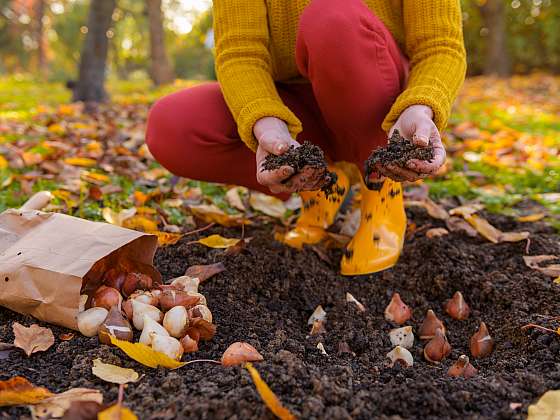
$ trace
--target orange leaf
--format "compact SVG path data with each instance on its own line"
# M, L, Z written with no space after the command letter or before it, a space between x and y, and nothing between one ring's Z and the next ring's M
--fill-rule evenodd
M65 163L73 166L88 167L92 167L96 165L97 161L93 159L88 158L74 157L70 157L65 159L64 160Z
M137 420L138 418L131 410L119 404L116 404L98 413L98 420Z
M29 327L26 327L14 321L13 330L15 336L14 345L24 350L28 357L29 356L36 352L48 350L54 343L54 336L52 332L49 328L40 327L39 325L34 324Z
M161 246L166 246L176 244L183 236L183 234L173 233L164 232L158 231L154 231L150 232L147 233L149 233L157 236L158 240L158 245Z
M296 418L290 411L283 406L277 397L261 377L258 371L253 367L251 363L246 363L245 367L249 372L259 394L269 409L281 420L295 420Z
M519 222L533 222L538 221L542 219L546 216L545 213L534 213L524 216L520 216L515 219Z
M0 381L0 407L6 406L17 405L35 404L53 395L50 391L44 388L35 386L25 378L17 376L5 381Z

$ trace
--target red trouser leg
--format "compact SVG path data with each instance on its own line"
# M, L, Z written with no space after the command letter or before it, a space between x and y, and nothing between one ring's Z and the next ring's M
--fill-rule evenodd
M352 162L360 167L373 149L386 143L386 137L381 128L381 123L403 86L406 75L406 65L392 37L384 26L360 0L313 0L303 13L300 22L296 51L297 64L302 74L309 78L311 84L277 84L282 101L302 120L303 130L298 137L298 141L308 140L320 146L331 160ZM241 185L265 192L269 190L256 182L255 156L238 137L236 125L227 107L217 83L207 83L169 95L156 102L149 114L146 140L152 154L165 167L174 174L192 179Z
M168 95L155 103L151 109L148 118L146 140L148 146L155 159L173 174L192 179L213 182L241 185L270 194L268 188L257 183L255 155L239 138L236 124L225 102L218 83L207 83ZM297 138L301 141L309 140L324 149L327 145L326 130L309 84L288 85L278 84L277 88L283 101L298 117L303 123L304 129Z
M343 160L356 163L360 169L372 150L386 144L386 135L380 127L395 100L404 87L407 75L407 64L391 34L381 21L370 11L362 0L312 0L303 12L300 19L296 47L296 60L300 73L310 80L314 94L322 114L333 136L330 154L336 160Z

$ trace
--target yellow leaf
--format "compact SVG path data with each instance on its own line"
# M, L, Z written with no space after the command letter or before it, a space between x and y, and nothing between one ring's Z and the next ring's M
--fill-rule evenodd
M183 236L183 234L173 233L164 232L158 231L154 231L150 232L147 233L149 233L157 236L158 238L158 245L161 246L166 246L176 244Z
M160 366L171 369L175 369L184 366L185 363L174 360L163 354L155 351L150 347L141 343L132 343L118 339L112 336L110 337L111 343L118 347L130 357L143 365L153 368Z
M157 231L158 227L158 223L144 216L136 215L131 217L127 218L122 222L122 226L129 229L138 230L145 232L150 232Z
M290 411L283 406L277 397L261 377L258 371L253 367L251 363L246 363L245 367L249 372L259 394L268 408L281 420L295 420L296 418Z
M560 284L560 276L558 277L554 280L552 281L556 284ZM560 334L560 327L559 329L558 332L559 330L558 334Z
M275 197L261 193L256 192L252 192L249 198L249 202L252 208L261 212L269 216L277 218L282 218L286 211L283 201Z
M493 243L506 242L516 242L527 239L531 233L527 232L503 232L493 226L485 219L475 214L473 214L464 218L470 224L484 237Z
M65 130L66 129L59 124L52 124L48 127L48 131L55 134L60 134L58 135L64 134Z
M80 388L74 388L62 393L54 395L41 401L37 405L30 407L34 418L61 418L70 407L73 402L84 401L92 401L101 404L103 400L103 397L100 391L94 389Z
M103 363L100 359L94 359L93 362L92 373L96 376L105 381L118 384L124 384L138 381L139 377L138 373L132 369L124 368L115 365Z
M137 420L138 418L131 410L119 404L116 404L98 413L97 420Z
M219 235L215 234L207 237L202 238L195 242L200 243L208 247L215 248L228 248L237 244L241 240L239 239L229 238L225 238Z
M0 155L0 169L6 169L8 166L8 161L3 157L5 156Z
M467 217L472 215L480 210L481 210L485 207L484 206L480 204L469 204L471 205L466 205L454 208L449 211L450 216L451 215L459 215L465 218L466 219Z
M7 406L18 405L35 404L53 395L50 391L45 388L35 386L25 378L17 376L5 381L0 381L0 407Z
M214 205L197 205L195 206L190 206L189 208L192 214L199 219L203 220L207 223L216 223L226 227L232 227L239 226L245 224L250 224L250 222L239 215L229 215L223 212L221 209Z
M111 181L110 177L104 174L89 172L85 171L81 173L81 179L87 182L89 182L98 185L103 185L110 182Z
M524 216L520 216L515 219L519 222L533 222L538 221L544 218L545 217L545 213L533 213L535 214L531 214Z
M528 411L528 420L556 420L559 418L560 408L560 390L552 390L547 392L541 397L537 403L529 406Z
M97 161L93 159L88 158L74 157L64 158L65 163L70 165L84 167L92 167L96 165Z

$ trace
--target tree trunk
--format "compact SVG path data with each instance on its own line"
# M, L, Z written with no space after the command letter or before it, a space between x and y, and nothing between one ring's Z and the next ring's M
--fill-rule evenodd
M104 87L104 83L106 74L106 64L109 44L107 34L111 24L112 19L112 15L116 5L116 0L91 0L88 19L88 30L81 54L79 69L79 77L74 87L73 96L73 101L96 102L102 102L107 100L107 94Z
M35 20L34 29L35 35L34 33L35 40L37 44L37 60L38 68L39 72L42 77L46 76L47 65L46 52L46 40L44 26L45 6L46 0L36 0L34 7L34 14Z
M511 62L507 48L506 17L505 2L502 0L486 0L485 4L480 6L480 10L484 25L488 30L488 38L485 62L484 73L488 75L496 75L501 77L505 77L511 75Z
M172 70L166 53L162 11L161 8L161 0L146 0L149 24L150 42L150 52L151 58L150 75L155 85L159 85L169 83L173 81L175 77Z

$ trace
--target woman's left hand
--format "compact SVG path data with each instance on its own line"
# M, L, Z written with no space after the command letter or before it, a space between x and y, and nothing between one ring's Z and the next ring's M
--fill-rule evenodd
M446 158L446 154L439 131L433 121L433 112L430 107L423 105L413 105L403 111L395 124L391 129L389 135L391 135L395 129L399 129L400 135L410 140L419 147L433 147L434 153L434 158L430 161L425 161L414 159L407 162L405 167L401 167L393 165L377 168L381 175L388 177L396 181L407 181L411 182L427 177L436 173L444 163Z

